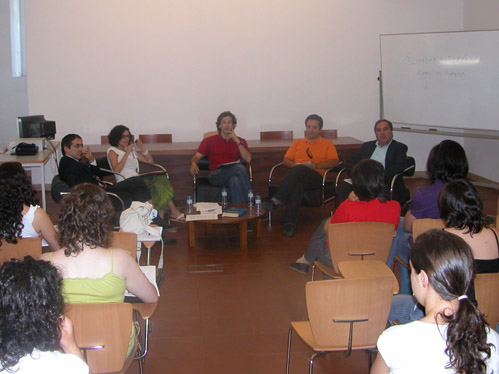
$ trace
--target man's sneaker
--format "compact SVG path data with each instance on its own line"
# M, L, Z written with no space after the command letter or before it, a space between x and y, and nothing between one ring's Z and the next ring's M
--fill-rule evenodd
M287 223L289 224L284 224L283 228L282 229L282 234L287 237L291 237L294 236L294 225Z
M298 272L302 274L307 274L309 269L309 265L301 263L294 262L289 265L289 268Z

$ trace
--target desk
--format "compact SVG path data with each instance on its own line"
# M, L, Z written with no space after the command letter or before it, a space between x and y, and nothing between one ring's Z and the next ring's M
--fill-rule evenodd
M145 145L153 156L155 162L165 167L169 173L170 179L176 193L176 198L180 200L184 200L187 193L192 193L193 187L192 177L189 171L191 163L191 158L198 148L200 141L193 142L154 143ZM253 191L261 193L263 197L266 197L268 189L268 176L272 166L282 161L284 155L292 141L288 140L263 141L257 140L247 140L252 155L252 159L251 163L253 172ZM347 161L351 157L361 148L363 142L357 139L350 137L339 137L332 140L336 147L339 155L343 161ZM102 145L90 145L91 150L95 156L105 156L109 145Z
M396 294L399 292L399 285L397 280L395 276L389 267L384 263L378 260L357 260L353 261L343 261L338 264L338 268L341 274L345 278L366 278L389 277L393 278L393 293Z
M53 155L55 156L55 152L59 146L60 141L50 141L54 149L47 149L40 151L35 155L29 156L20 156L5 154L0 154L0 164L7 162L18 162L22 164L23 168L39 168L41 172L42 204L43 209L46 211L46 205L45 186L46 182L45 177L45 166Z

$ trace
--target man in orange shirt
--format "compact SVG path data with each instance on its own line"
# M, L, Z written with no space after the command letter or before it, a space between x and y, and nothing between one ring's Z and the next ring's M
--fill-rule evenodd
M306 135L305 139L298 139L294 141L286 153L283 159L283 164L290 169L280 184L279 190L269 201L263 204L264 208L270 211L277 209L281 205L286 205L286 210L283 219L283 225L282 234L289 237L294 235L294 229L298 221L298 212L303 196L305 190L320 188L325 170L329 168L334 167L338 164L338 157L336 149L334 145L331 141L320 136L320 132L323 126L323 120L318 114L312 114L307 117L305 121Z

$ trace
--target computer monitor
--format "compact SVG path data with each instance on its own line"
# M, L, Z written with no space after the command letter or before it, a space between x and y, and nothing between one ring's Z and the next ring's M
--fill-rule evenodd
M42 137L50 139L54 139L56 132L56 125L55 121L51 121L45 120L44 115L34 115L30 116L18 117L17 119L19 138L37 138Z

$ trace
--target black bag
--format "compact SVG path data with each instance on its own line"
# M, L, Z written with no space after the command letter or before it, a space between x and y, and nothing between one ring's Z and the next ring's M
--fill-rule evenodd
M15 149L15 154L19 156L20 155L36 155L38 152L38 146L37 146L33 143L28 143L22 142L17 145Z

